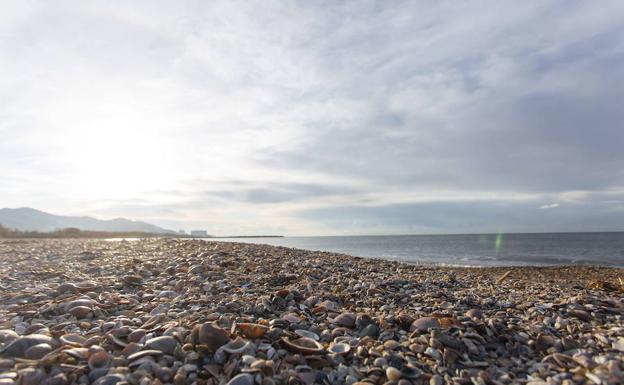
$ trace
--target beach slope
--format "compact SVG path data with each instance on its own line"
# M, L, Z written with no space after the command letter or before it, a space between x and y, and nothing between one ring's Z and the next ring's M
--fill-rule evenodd
M621 269L590 267L457 268L421 266L328 253L250 244L168 239L148 239L135 241L69 240L0 240L0 384L169 384L404 384L613 384L624 383L624 296Z

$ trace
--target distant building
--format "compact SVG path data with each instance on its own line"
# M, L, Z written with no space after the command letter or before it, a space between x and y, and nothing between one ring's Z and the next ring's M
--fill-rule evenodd
M179 231L178 229L178 234L183 235L187 234L186 233L184 229L180 229Z
M191 236L198 237L207 237L208 235L206 230L192 230L190 233Z

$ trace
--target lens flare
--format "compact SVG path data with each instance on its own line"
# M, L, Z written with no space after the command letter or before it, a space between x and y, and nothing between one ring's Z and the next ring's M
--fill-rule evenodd
M498 233L495 242L495 249L497 253L499 252L502 247L503 243L503 235L502 233Z

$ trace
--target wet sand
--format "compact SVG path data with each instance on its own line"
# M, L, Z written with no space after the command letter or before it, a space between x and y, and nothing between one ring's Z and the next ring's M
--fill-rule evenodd
M167 239L148 239L130 242L111 242L96 240L0 240L0 385L9 384L232 384L402 384L612 384L624 383L624 269L596 267L449 268L421 266L328 253L250 244Z

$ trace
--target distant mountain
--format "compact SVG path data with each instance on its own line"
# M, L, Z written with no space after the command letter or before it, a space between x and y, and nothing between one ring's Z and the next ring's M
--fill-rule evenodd
M20 208L6 208L0 209L0 225L5 227L22 231L35 231L46 232L73 227L81 230L115 232L138 232L157 233L161 234L174 232L145 222L128 220L124 218L119 218L108 220L101 220L91 217L58 216L34 209L26 207Z

